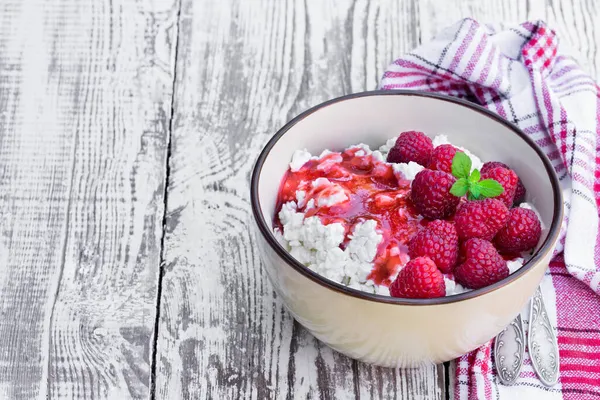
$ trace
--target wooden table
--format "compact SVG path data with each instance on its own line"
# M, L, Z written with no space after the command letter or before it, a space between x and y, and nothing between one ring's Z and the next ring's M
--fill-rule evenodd
M597 1L435 0L155 0L4 0L0 5L0 373L0 399L69 399L286 398L383 399L412 398L445 399L449 373L441 366L412 370L382 369L350 360L318 342L291 318L273 292L259 263L251 221L248 180L256 155L279 126L308 107L343 94L375 88L385 66L397 56L431 37L437 30L465 16L510 23L545 18L577 52L586 69L598 77L600 31Z

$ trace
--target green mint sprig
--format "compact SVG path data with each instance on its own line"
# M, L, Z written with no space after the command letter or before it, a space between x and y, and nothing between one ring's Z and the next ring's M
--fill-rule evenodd
M452 161L452 175L457 179L451 188L450 193L458 197L467 196L469 200L477 200L487 198L497 197L503 193L504 189L498 181L491 179L487 179L481 180L481 175L479 170L475 169L471 172L472 164L471 159L463 152L457 152Z

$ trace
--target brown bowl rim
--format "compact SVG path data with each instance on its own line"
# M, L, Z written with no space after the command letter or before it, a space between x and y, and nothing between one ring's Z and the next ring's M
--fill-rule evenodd
M499 289L515 281L532 269L535 264L547 256L558 238L563 217L562 196L558 177L548 158L537 145L517 126L481 106L462 99L434 93L398 89L394 90L379 90L360 92L346 95L329 100L312 107L295 117L278 130L265 146L258 157L254 167L251 179L251 204L253 215L261 233L269 245L288 265L307 278L328 289L356 298L380 303L410 305L430 305L449 304L478 297ZM376 96L398 96L409 96L424 97L448 102L474 110L503 125L516 134L530 146L538 155L542 161L549 177L553 192L554 206L553 219L547 236L543 244L519 270L500 281L486 287L454 295L430 299L412 299L400 298L370 293L347 287L339 283L328 279L309 269L292 257L289 252L279 244L274 235L262 212L258 195L258 187L263 165L271 150L280 138L289 130L300 121L321 109L336 103L357 98Z

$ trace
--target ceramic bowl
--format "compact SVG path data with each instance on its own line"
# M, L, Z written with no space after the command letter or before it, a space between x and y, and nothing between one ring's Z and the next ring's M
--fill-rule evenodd
M558 238L562 216L562 200L557 177L548 159L534 143L515 126L483 108L466 101L444 96L410 91L376 91L353 94L328 101L300 114L278 131L261 152L253 172L251 186L251 200L259 247L264 267L275 290L293 316L316 337L334 349L352 358L381 366L406 367L448 361L475 349L495 336L520 312L539 284L547 268ZM324 149L341 150L352 144L365 143L376 149L390 138L406 130L420 130L431 136L444 133L453 144L467 148L483 160L497 160L507 163L517 172L527 189L527 200L537 208L545 228L540 243L530 260L514 274L488 287L453 296L433 299L400 299L358 291L329 280L310 270L294 259L277 241L272 232L278 189L294 151L304 148L317 155Z

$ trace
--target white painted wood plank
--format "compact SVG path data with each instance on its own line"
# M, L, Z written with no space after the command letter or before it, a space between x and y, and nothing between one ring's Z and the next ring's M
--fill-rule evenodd
M314 0L198 1L186 0L182 5L173 133L167 206L168 210L157 361L157 398L246 398L255 399L278 398L420 398L444 398L443 367L432 367L419 370L392 370L377 368L350 360L318 342L291 318L274 295L271 286L261 268L251 228L248 178L257 153L279 126L303 110L327 99L351 92L374 88L385 67L399 53L417 44L419 32L414 23L418 9L412 1L326 1Z
M162 221L164 184L174 58L173 46L175 1L149 2L142 1L10 0L0 4L0 315L0 399L86 398L105 399L149 398L151 361Z

